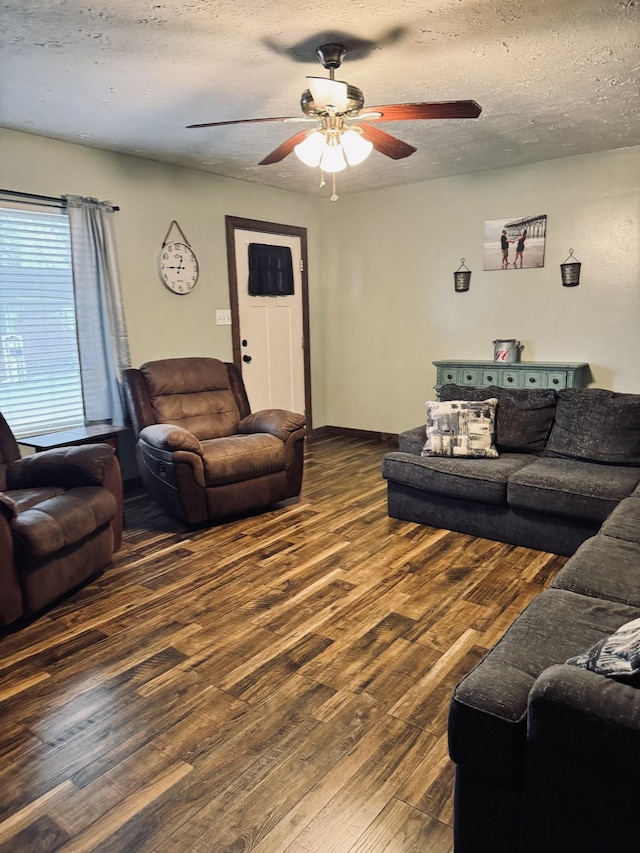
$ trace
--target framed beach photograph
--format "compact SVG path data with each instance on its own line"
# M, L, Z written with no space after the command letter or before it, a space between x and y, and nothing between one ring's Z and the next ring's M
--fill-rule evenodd
M534 215L528 216L514 217L484 221L483 270L496 270L532 268L544 267L544 257L547 215Z

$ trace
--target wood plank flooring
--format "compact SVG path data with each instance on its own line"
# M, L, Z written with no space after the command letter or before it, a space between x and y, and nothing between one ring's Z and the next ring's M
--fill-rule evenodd
M302 498L276 510L190 532L142 495L126 500L124 545L105 574L28 626L0 639L0 853L99 852L111 853L450 853L453 769L446 751L447 706L454 685L492 646L528 602L545 587L566 559L388 518L379 461L391 446L372 440L335 436L308 444Z

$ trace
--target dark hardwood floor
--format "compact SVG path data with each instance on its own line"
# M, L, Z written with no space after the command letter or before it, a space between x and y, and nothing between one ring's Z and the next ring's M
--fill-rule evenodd
M447 853L452 850L452 766L447 756L446 719L451 690L565 562L564 558L389 519L379 461L390 446L361 438L335 436L308 443L302 499L269 512L195 531L185 529L141 495L126 500L124 545L105 574L28 626L0 639L0 853L45 853L49 851L271 853Z

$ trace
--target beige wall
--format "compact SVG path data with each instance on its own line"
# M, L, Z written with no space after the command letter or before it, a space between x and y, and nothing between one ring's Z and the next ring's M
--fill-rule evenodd
M191 354L231 358L230 328L215 326L215 309L229 307L224 222L225 213L307 227L309 238L313 414L315 423L392 433L420 423L436 377L431 361L446 358L491 359L495 337L516 337L524 344L523 360L588 361L597 386L640 393L640 147L340 197L335 204L203 173L0 129L0 187L50 195L74 193L112 200L122 208L116 218L120 270L133 365L152 358ZM543 269L482 272L483 221L532 214L548 215L545 265ZM201 279L188 297L174 296L161 285L154 270L158 248L171 220L176 218L201 259ZM571 247L583 265L579 288L562 288L559 267ZM463 256L472 273L471 288L467 294L453 293L453 273Z
M394 433L424 421L424 401L433 394L435 371L431 361L449 358L492 359L494 338L518 338L524 345L522 360L590 362L595 386L640 393L640 147L636 147L366 193L342 196L337 203L323 202L323 280L326 351L327 424ZM483 271L483 221L532 214L548 215L545 266L540 269ZM570 247L582 263L580 287L562 288L559 265L568 257ZM472 273L469 293L454 293L453 274L463 256Z
M109 200L120 207L115 219L119 269L133 366L155 358L190 355L232 359L231 327L215 325L215 309L229 308L229 298L225 234L225 214L308 228L309 276L311 327L311 342L313 411L316 423L325 423L324 406L322 330L322 293L320 285L319 206L315 199L250 183L220 178L206 173L0 129L0 188L56 196L69 193ZM172 220L176 220L199 256L201 278L189 296L175 296L162 285L156 273L157 253Z

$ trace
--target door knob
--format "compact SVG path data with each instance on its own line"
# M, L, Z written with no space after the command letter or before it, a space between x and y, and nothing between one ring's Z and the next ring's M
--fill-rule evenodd
M251 362L252 359L251 356L245 354L242 357L243 362L247 363Z

